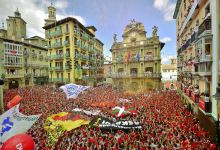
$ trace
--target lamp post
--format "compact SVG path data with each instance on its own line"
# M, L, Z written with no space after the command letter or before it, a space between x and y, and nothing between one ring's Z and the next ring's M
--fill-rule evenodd
M217 115L216 128L217 134L216 135L216 139L217 147L220 147L220 132L219 134L220 130L220 126L219 115L218 110L219 112L218 107L218 103L220 100L220 83L218 83L218 85L216 89L216 94L212 96L216 99L217 103Z
M3 86L4 82L3 79L0 79L0 109L2 113L4 112L4 108L3 97Z

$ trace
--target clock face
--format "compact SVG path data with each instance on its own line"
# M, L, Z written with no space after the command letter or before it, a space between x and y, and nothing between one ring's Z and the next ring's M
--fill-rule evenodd
M131 34L132 37L135 37L136 35L135 31L134 33L133 31Z

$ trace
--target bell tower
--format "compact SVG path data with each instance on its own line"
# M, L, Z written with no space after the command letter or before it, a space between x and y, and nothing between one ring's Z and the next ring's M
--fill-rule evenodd
M51 2L51 6L48 7L48 19L45 19L45 26L53 23L56 21L56 9Z

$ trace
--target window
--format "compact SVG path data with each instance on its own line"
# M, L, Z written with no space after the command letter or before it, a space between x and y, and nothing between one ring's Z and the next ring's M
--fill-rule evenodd
M41 53L41 51L39 51L39 56Z
M66 24L66 32L69 32L68 24Z
M210 15L210 4L208 4L205 9L205 18L209 13Z

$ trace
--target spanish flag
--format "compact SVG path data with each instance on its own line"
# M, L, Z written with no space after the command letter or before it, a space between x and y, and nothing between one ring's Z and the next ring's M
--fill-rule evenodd
M51 117L56 123L58 125L62 126L63 129L67 131L69 131L76 128L80 127L82 125L90 124L88 123L91 121L87 120L86 120L80 117L82 116L78 115L74 116L73 115L72 113L65 112L61 112L59 113L51 116Z

